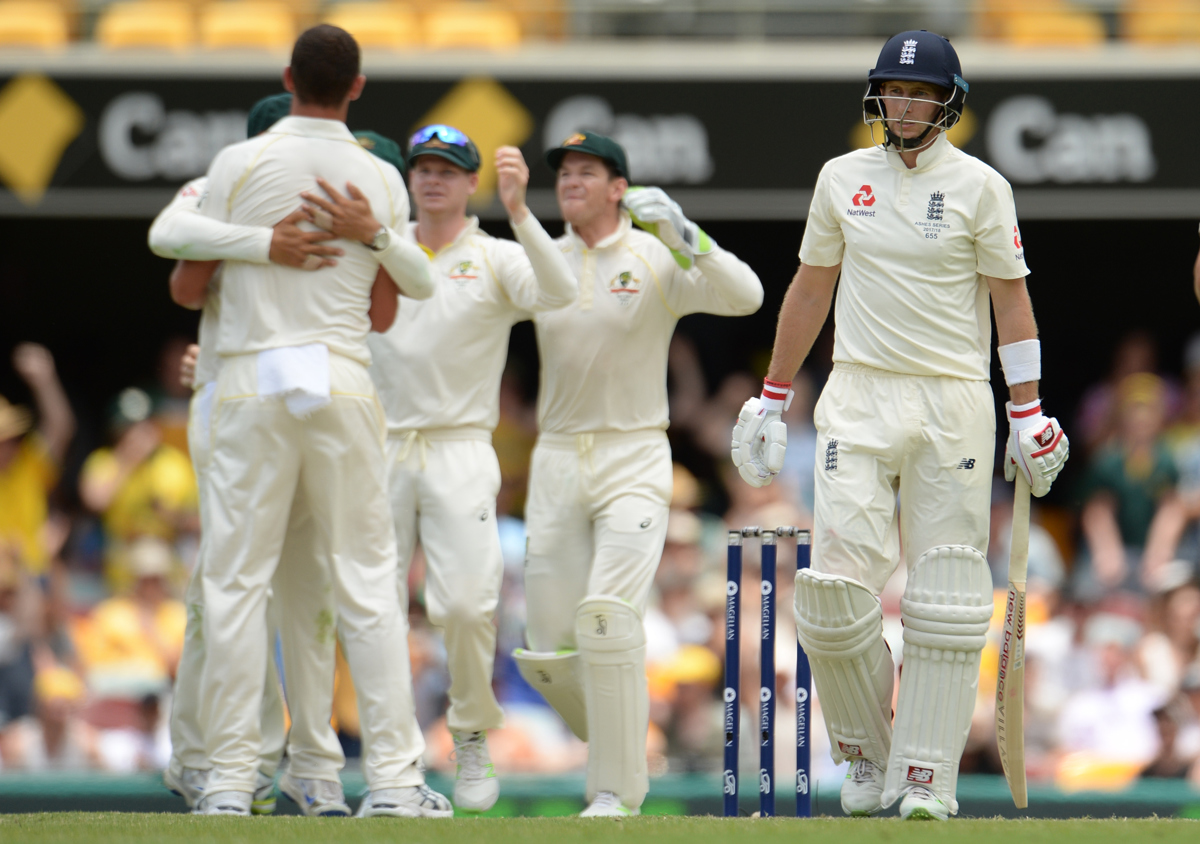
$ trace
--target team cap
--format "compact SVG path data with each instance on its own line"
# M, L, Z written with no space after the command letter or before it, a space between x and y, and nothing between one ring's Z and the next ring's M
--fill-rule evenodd
M454 127L442 124L432 124L419 129L410 137L407 161L410 168L419 155L432 155L441 157L470 172L477 172L482 161L478 149L466 134Z
M577 152L595 156L612 165L619 176L630 179L625 149L612 138L591 132L577 132L568 137L557 147L546 152L545 158L551 169L557 172L565 155L569 152Z
M252 138L266 131L277 122L290 114L292 102L292 95L288 92L267 97L260 100L251 108L247 120L247 137Z
M403 176L407 168L401 148L396 141L369 130L353 132L355 137L361 146L380 159L389 163L396 167Z

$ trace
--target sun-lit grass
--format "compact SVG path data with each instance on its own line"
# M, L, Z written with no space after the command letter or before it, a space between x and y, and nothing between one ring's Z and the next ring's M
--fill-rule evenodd
M475 844L570 844L574 842L645 841L696 844L756 844L769 842L815 844L876 844L948 844L966 841L975 844L1102 844L1106 842L1195 842L1200 840L1200 822L1192 820L1143 819L1133 820L954 820L948 823L906 823L894 819L872 820L836 819L726 819L707 817L647 817L621 820L564 818L472 819L434 821L277 818L199 818L186 815L117 813L59 813L55 814L12 814L0 818L0 840L7 842L71 842L212 842L216 844L269 844L273 842L336 842L340 844Z

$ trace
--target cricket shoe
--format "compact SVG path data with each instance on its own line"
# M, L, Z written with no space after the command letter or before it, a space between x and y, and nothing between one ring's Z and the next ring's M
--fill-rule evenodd
M944 821L948 819L950 812L948 806L929 789L923 786L914 786L906 791L900 806L900 817L905 820L935 820Z
M171 792L183 798L189 809L194 809L203 796L209 776L209 770L186 767L182 767L178 776L169 768L163 771L163 783Z
M883 809L881 800L886 774L885 769L870 760L860 758L853 761L841 788L841 804L843 812L848 815L858 817L870 817Z
M443 795L431 789L425 784L417 786L372 790L364 798L355 817L363 818L376 816L412 818L418 817L435 818L453 818L454 811L449 800Z
M279 788L284 795L297 804L302 814L309 817L349 817L352 813L344 798L344 793L340 782L297 778L286 772L280 779Z
M269 777L260 771L258 774L257 787L254 793L251 808L252 815L269 815L274 813L276 809L275 783L273 777Z
M234 791L224 791L204 795L197 804L192 813L199 815L214 815L250 816L253 797L252 792Z
M579 817L626 817L637 816L641 811L637 808L629 808L623 805L614 793L606 791L600 791L588 807L581 813Z
M461 733L454 732L453 737L455 758L457 762L456 779L453 796L454 805L462 811L483 812L492 808L498 799L500 787L487 747L485 732Z

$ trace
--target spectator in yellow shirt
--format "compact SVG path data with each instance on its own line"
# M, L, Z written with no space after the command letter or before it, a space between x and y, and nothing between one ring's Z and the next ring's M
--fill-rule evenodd
M39 425L33 431L33 417L28 409L11 404L0 395L0 542L14 549L18 560L27 572L39 577L46 572L49 555L43 541L42 530L47 518L49 493L57 483L61 464L75 431L75 419L55 369L54 358L44 346L25 342L14 349L13 365L16 372L28 384L38 411Z
M196 480L188 456L178 449L163 442L158 428L151 418L152 403L148 395L140 389L129 387L118 396L111 419L115 442L114 447L97 449L86 459L80 474L80 496L86 507L101 515L109 546L106 558L107 576L118 591L129 584L128 547L137 537L150 536L174 544L181 534L197 532L198 528Z

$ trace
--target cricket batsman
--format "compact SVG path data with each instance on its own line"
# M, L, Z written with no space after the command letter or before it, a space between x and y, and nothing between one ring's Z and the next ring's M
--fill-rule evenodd
M386 463L400 559L400 606L407 608L407 572L418 537L427 556L426 603L431 622L444 631L451 684L447 722L453 738L457 764L454 804L459 809L484 812L495 804L500 788L487 748L486 730L502 726L503 714L491 688L497 633L493 622L504 572L495 508L501 478L490 437L499 420L499 389L512 325L539 313L564 307L576 299L577 283L565 256L524 204L529 171L518 149L504 146L496 154L499 194L518 242L492 238L480 230L477 217L467 215L467 203L478 186L479 152L467 135L449 125L421 127L411 138L408 159L411 192L418 216L405 237L428 252L437 282L431 299L405 303L391 331L367 338L373 361L371 371L387 415ZM329 186L329 199L310 193L306 198L329 217L333 233L350 238L368 236L380 226L368 211Z
M756 487L769 483L782 466L787 430L779 418L789 399L791 378L803 362L828 315L837 281L834 369L814 411L818 431L812 568L797 573L795 605L798 638L809 654L835 760L853 762L840 796L846 814L871 815L899 800L902 818L943 819L957 812L956 781L976 696L980 655L992 613L992 583L986 559L995 421L989 370L991 334L989 302L995 313L1001 363L1010 392L1005 477L1023 473L1036 497L1045 495L1068 457L1068 441L1056 419L1043 415L1038 393L1042 357L1026 282L1027 269L1010 186L994 169L953 147L945 133L960 119L968 89L955 50L945 38L927 31L909 31L889 39L869 75L863 115L878 144L828 161L819 176L800 251L800 266L782 304L770 367L761 397L746 402L733 433L733 459L744 479ZM893 662L883 638L879 594L898 563L901 547L909 576L903 600L904 662L893 725Z
M589 746L586 817L637 815L648 789L646 746L649 711L642 615L664 545L672 486L666 383L667 350L678 318L696 312L733 316L752 314L762 305L763 289L755 273L734 255L718 247L661 189L629 187L625 150L611 138L580 131L546 154L555 173L557 198L568 230L558 243L579 283L579 297L568 307L535 315L541 366L538 411L539 438L533 454L526 515L528 539L525 575L528 647L513 654L521 672Z

